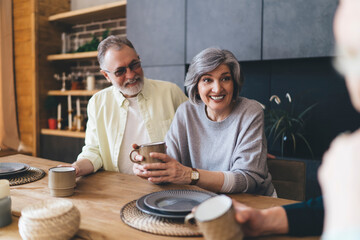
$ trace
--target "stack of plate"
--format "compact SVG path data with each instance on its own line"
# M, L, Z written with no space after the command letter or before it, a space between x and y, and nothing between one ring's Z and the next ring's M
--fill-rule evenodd
M3 177L7 177L7 176L16 174L24 172L28 170L29 169L29 165L23 163L7 162L0 162L0 178Z
M211 197L216 196L215 193L193 190L168 190L153 193L145 195L136 201L136 205L139 210L148 214L157 216L161 217L172 218L176 218L180 219L185 218L186 215L191 212L192 208Z

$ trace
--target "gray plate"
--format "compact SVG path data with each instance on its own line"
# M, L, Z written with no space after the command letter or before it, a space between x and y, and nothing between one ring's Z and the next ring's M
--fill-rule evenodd
M144 202L144 200L147 195L145 195L137 200L136 203L137 208L141 211L147 214L148 214L160 217L178 219L184 219L187 214L187 213L178 214L174 213L174 214L157 211L146 206Z
M216 196L216 194L210 192L191 190L169 190L165 191L162 191L149 194L144 197L144 202L147 207L157 211L168 213L183 213L185 214L190 212L193 208L201 203L211 197Z
M29 165L23 163L7 162L0 162L0 176L4 176L11 175L23 172L28 170L29 169Z

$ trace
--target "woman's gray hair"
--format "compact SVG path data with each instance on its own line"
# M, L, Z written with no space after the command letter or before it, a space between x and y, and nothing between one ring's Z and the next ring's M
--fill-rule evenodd
M241 90L244 80L242 74L240 70L240 66L235 56L231 52L227 50L223 50L216 48L207 48L199 53L193 58L186 76L185 81L185 86L189 97L189 101L193 104L197 104L201 102L200 95L199 97L197 86L200 79L204 74L212 71L222 64L226 64L229 68L233 80L234 88L232 99L236 99Z
M105 53L106 55L107 50L111 48L116 48L114 49L119 50L125 45L135 50L136 51L133 45L130 40L129 40L125 37L111 35L107 37L107 38L100 42L100 43L98 46L98 59L101 69L103 64Z

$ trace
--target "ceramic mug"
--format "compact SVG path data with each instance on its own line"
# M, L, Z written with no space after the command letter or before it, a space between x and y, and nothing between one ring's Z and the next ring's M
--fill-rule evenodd
M76 172L74 167L54 167L49 169L49 173L48 184L50 191L50 195L56 197L61 197L70 196L73 194L76 183Z
M232 202L231 198L224 195L219 195L206 200L197 207L195 211L187 215L184 222L188 225L194 225L189 222L195 221L196 225L199 230L203 235L205 239L210 240L216 240L220 239L225 240L239 240L243 239L243 232L241 226L241 224L236 221L235 216L235 211Z
M150 157L149 155L151 152L164 153L165 153L166 147L165 142L157 142L153 143L145 144L138 146L138 148L131 151L129 155L131 161L135 163L143 164L148 163L154 163L163 162L159 159ZM136 152L144 157L142 161L141 162L137 161L133 158L133 153Z

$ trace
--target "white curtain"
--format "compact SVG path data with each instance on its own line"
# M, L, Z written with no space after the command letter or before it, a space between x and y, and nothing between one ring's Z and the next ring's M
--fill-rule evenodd
M15 87L13 61L13 40L12 17L12 0L0 0L0 149L12 149L17 150L19 146L19 138L16 114Z

